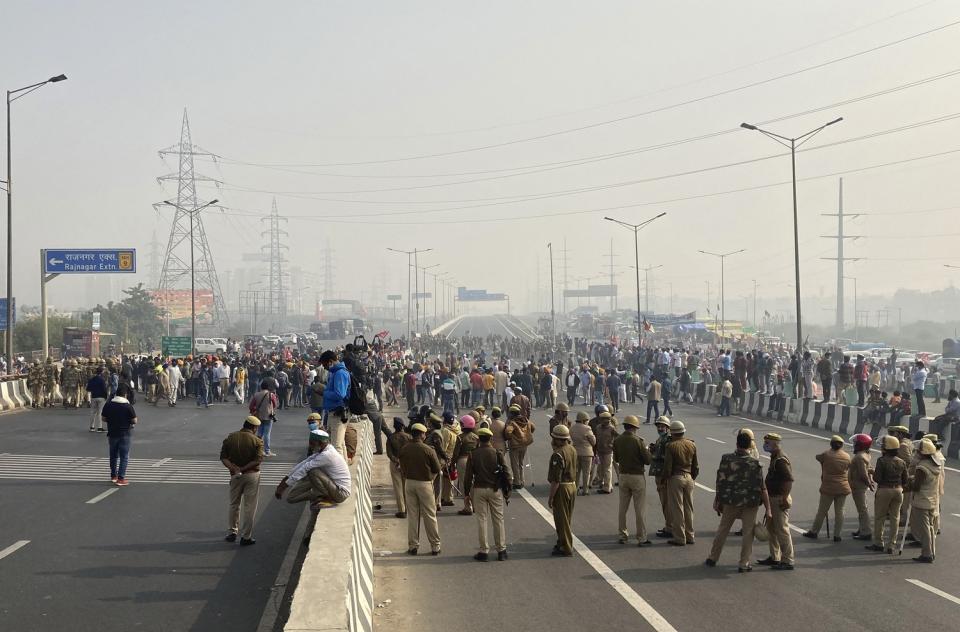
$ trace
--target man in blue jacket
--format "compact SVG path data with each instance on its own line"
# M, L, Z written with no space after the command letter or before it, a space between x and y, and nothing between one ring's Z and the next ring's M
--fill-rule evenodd
M322 353L320 357L320 363L329 373L323 396L324 415L333 446L342 455L346 456L344 441L348 416L347 401L349 394L351 377L343 362L339 361L336 353L330 349Z

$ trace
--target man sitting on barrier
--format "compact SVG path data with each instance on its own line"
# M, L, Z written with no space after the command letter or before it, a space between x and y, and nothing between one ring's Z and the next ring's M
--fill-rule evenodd
M870 387L869 395L864 409L864 413L868 422L874 422L879 421L888 410L888 406L885 395L880 390L879 385L874 385Z
M313 508L319 508L321 503L341 504L351 495L351 475L344 457L330 445L330 436L325 430L315 429L310 431L309 441L312 454L296 465L291 471L278 485L275 492L275 498L280 499L285 491L290 488L287 500L290 504L309 500Z
M950 425L960 421L960 395L956 389L950 389L948 393L948 401L945 407L945 412L935 418L930 424L930 432L941 437L945 436L945 429Z

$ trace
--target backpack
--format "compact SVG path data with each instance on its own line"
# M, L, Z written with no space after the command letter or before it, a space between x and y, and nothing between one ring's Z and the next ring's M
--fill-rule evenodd
M350 373L350 384L346 404L350 413L356 415L363 415L366 411L366 392L359 380Z

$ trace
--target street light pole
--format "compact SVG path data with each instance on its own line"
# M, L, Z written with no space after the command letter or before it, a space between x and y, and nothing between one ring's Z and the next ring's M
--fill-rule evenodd
M49 83L55 83L68 79L63 73L47 80L17 89L6 91L6 129L7 177L6 181L7 205L7 297L6 313L7 319L5 352L8 365L8 372L13 366L14 307L13 302L13 256L12 195L13 191L12 174L11 108L11 103Z
M412 336L411 301L412 297L411 292L411 276L414 284L416 282L416 277L415 270L417 254L431 251L433 249L426 249L420 250L416 249L410 250L405 250L390 248L388 246L387 250L393 252L408 255L408 272L407 311L408 333L407 337L408 343L412 349ZM417 302L417 320L419 320L419 302Z
M757 131L785 146L790 148L791 156L792 184L793 212L795 258L795 294L797 318L796 328L797 334L797 353L801 352L803 344L802 331L799 248L796 164L796 149L827 127L844 120L840 117L797 137L790 138L773 133L748 123L742 123L741 127L748 130Z
M215 199L195 209L189 210L185 209L169 201L162 202L162 204L170 206L190 214L190 271L191 293L191 355L196 356L196 321L195 298L195 268L194 245L194 218L195 214L208 207L217 204L219 200Z
M663 267L662 263L657 265L651 265L643 268L645 275L645 284L644 288L645 300L645 311L650 314L649 299L649 272L652 270L661 268Z
M753 325L756 330L757 327L757 314L756 310L757 296L757 292L758 284L756 280L752 280L754 288L753 295Z
M638 224L631 224L605 216L604 220L613 222L633 231L635 246L635 274L637 298L637 315L638 347L642 339L642 334L643 330L640 305L639 257L638 244L638 234L639 230L656 220L666 215L666 211L656 216Z
M553 264L552 241L547 246L549 251L550 261L550 278L551 314L551 333L552 339L556 339L555 301L554 296L554 269Z
M724 266L725 258L732 255L740 253L745 251L745 249L738 250L725 253L715 253L703 250L699 250L700 253L711 255L720 258L721 264L721 312L720 316L721 324L721 346L725 337L725 289L724 285L725 281L724 276Z
M859 324L858 301L857 282L857 278L853 277L842 277L847 280L852 280L854 283L854 309L855 323L854 334L856 341L859 341L859 336L858 332Z

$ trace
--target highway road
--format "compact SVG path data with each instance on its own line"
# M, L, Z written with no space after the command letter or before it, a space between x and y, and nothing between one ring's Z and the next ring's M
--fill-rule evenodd
M132 630L257 631L275 584L287 582L279 573L304 508L272 499L272 488L307 447L303 409L281 410L272 441L279 456L265 465L256 528L257 545L241 548L224 542L228 503L227 473L218 460L222 437L241 426L247 408L230 403L199 410L188 400L173 409L146 405L140 400L136 406L140 422L135 429L128 487L118 488L110 484L106 435L87 432L89 409L26 411L0 417L0 630L19 632L70 630L128 631Z
M524 340L530 340L536 337L536 333L526 324L515 317L504 315L492 315L488 316L466 316L460 320L443 333L449 338L468 336L486 337L491 334L510 338L520 338Z
M643 549L617 543L617 494L577 497L574 516L577 556L568 559L549 556L555 537L546 503L548 488L545 477L550 448L545 410L534 415L539 427L529 454L528 487L511 501L505 515L510 561L479 563L471 559L477 548L476 518L456 515L459 506L441 511L442 556L407 557L405 521L392 517L395 510L388 479L373 492L384 508L375 514L375 603L391 602L374 610L377 629L466 630L514 629L531 630L633 629L642 630L740 630L767 627L783 631L835 630L956 629L960 614L957 566L960 560L960 464L950 461L936 564L913 563L919 549L907 548L902 557L869 552L849 534L857 528L853 501L848 499L842 543L822 538L814 541L799 536L810 526L817 506L820 469L813 456L827 448L826 433L773 423L716 417L709 409L677 404L674 417L683 420L698 447L701 473L695 493L697 544L677 549L656 538L653 547ZM758 438L774 429L784 435L784 447L795 466L793 522L798 565L793 573L777 573L758 566L748 575L736 572L740 538L731 534L716 569L703 566L719 520L711 508L716 469L722 454L733 451L735 431L741 426L752 427ZM652 482L646 498L646 526L651 534L663 524ZM755 543L755 559L767 557L767 544ZM654 439L653 426L643 426L641 433L647 441ZM622 408L621 415L639 410L629 405Z

